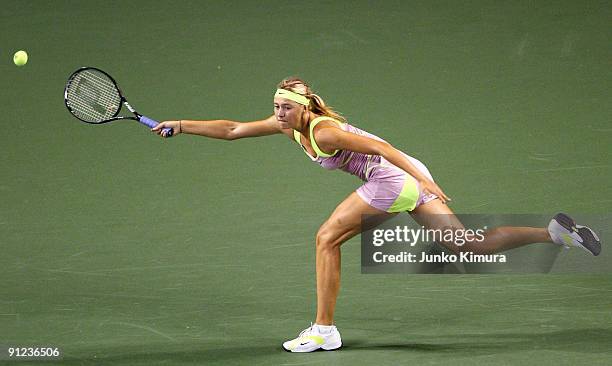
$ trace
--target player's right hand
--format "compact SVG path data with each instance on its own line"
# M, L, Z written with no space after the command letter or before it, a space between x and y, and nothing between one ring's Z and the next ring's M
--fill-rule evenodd
M157 134L162 137L166 138L175 136L181 133L182 132L180 128L180 123L177 119L177 121L164 121L160 123L155 127L150 130L153 132ZM171 128L173 132L171 136L169 136L165 133L162 132L164 128Z

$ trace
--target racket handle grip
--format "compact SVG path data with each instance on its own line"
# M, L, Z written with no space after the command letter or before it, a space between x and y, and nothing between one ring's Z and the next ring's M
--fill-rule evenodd
M156 121L145 116L142 116L139 118L139 122L151 128L152 128L156 127L159 123ZM172 128L166 128L162 129L162 135L166 137L170 137L173 135L173 131L174 132Z

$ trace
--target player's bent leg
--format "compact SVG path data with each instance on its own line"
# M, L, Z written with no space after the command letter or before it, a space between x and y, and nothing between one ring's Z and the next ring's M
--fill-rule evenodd
M315 324L301 332L297 338L283 343L283 349L292 352L311 352L319 349L330 350L340 348L342 344L340 334L333 324L333 318L340 285L340 272L341 258L340 245L362 231L362 216L367 215L377 215L384 218L389 218L394 215L377 209L367 204L357 193L353 192L342 202L336 208L330 216L319 229L316 236L316 268L317 290L317 314Z
M317 285L317 311L316 324L331 325L333 321L333 315L340 282L340 266L341 260L340 245L362 231L362 220L365 215L374 215L387 219L394 215L377 209L367 204L357 193L353 192L342 202L336 208L330 216L319 229L316 236L316 263Z

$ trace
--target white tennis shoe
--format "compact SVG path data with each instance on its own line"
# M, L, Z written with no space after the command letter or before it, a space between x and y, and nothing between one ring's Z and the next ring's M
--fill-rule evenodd
M316 351L320 349L327 351L336 350L342 346L341 335L335 326L321 326L316 324L312 325L308 328L304 329L297 338L283 343L282 348L289 352L300 352L300 353Z
M548 231L553 241L557 244L563 245L567 248L572 247L577 247L586 251L595 256L599 255L601 251L601 244L599 239L595 233L589 228L585 226L577 225L572 218L565 214L559 213L553 217L548 226Z

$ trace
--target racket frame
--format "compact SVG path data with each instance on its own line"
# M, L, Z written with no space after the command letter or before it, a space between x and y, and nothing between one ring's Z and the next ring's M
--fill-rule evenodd
M83 122L91 124L102 124L114 121L130 119L137 121L153 129L158 123L158 122L140 114L128 103L127 99L123 94L116 81L113 77L106 72L96 67L81 67L72 73L69 77L64 90L64 101L67 108L73 116ZM121 104L112 117L105 120L94 122L85 120L79 117L69 105L68 102L68 90L74 80L75 76L86 70L95 70L95 71L103 74L111 80L115 87L120 98L120 103L124 105L134 116L120 116L119 114L122 108ZM165 137L169 137L173 135L173 128L165 128L161 131Z
M100 69L93 67L81 67L72 73L69 77L64 90L64 101L67 108L76 118L83 122L91 124L102 124L114 121L126 119L130 119L138 121L142 115L137 112L127 101L116 81L111 75ZM74 80L75 76L86 70L94 70L103 74L110 79L117 90L120 98L120 103L126 106L130 112L134 113L134 116L119 116L122 107L120 106L112 117L108 119L97 122L88 121L81 118L73 112L73 110L68 103L68 90Z

